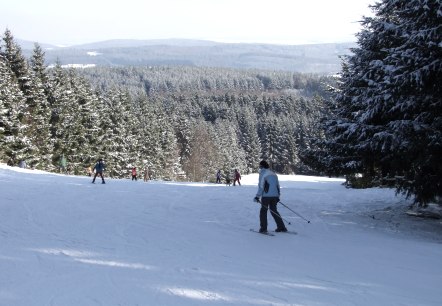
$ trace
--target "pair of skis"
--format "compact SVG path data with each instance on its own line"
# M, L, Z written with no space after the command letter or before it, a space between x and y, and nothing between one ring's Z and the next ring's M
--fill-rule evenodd
M275 233L271 232L259 232L259 231L254 229L250 229L250 231L260 234L270 236L275 236ZM280 232L278 233L287 234L291 234L295 235L298 233L294 231L288 231L286 232Z

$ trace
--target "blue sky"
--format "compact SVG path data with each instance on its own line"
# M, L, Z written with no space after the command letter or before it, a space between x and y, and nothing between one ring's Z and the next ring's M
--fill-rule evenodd
M181 38L211 40L225 42L250 42L289 44L355 41L354 34L360 30L359 21L362 15L370 15L369 4L373 4L376 0L200 0L80 0L70 1L60 0L0 0L0 30L2 35L6 27L11 30L15 38L61 45L68 45L115 39L156 39Z

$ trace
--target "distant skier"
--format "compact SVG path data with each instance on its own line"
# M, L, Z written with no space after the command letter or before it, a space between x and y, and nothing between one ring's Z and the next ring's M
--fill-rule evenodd
M216 182L217 184L221 184L221 170L218 170L216 174Z
M240 187L241 185L240 181L241 177L241 176L238 170L239 169L235 169L234 176L233 186L237 185L235 183L237 182Z
M97 175L100 175L102 179L102 184L106 184L105 183L103 172L105 169L105 165L103 161L104 160L100 158L97 162L94 167L94 171L95 173L92 183L95 183L95 178L96 180Z
M260 228L259 232L267 232L267 212L269 208L277 226L276 232L287 232L285 225L277 210L277 203L279 202L280 194L280 188L279 181L277 176L274 172L269 169L269 164L264 160L262 160L259 165L260 170L259 175L258 191L254 199L255 202L261 202L260 217Z
M132 182L133 180L137 181L137 174L136 167L133 167L131 172L132 174Z

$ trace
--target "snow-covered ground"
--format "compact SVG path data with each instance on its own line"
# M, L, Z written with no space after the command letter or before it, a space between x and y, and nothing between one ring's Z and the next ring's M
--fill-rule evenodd
M440 220L426 220L404 215L407 201L388 189L353 190L344 188L340 179L298 176L280 176L282 191L281 201L312 222L307 222L279 204L280 214L291 223L288 227L299 235L278 233L273 237L252 233L249 229L259 227L259 204L252 201L256 191L257 175L244 176L240 187L209 184L119 180L108 179L106 184L92 184L89 177L64 176L0 165L0 305L40 306L141 305L358 305L442 305L442 224ZM274 229L274 221L269 214L269 228Z

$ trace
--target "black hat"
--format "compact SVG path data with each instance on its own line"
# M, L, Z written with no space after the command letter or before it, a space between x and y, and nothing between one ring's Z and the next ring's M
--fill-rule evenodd
M269 164L264 160L262 160L259 165L261 167L259 168L263 168L268 169L269 168Z

